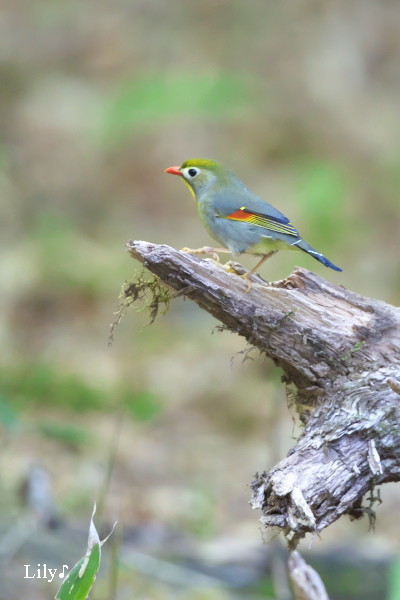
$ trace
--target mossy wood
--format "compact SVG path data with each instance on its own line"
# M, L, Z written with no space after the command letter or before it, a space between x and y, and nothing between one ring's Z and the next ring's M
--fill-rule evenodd
M256 475L252 485L252 506L262 510L261 522L268 527L280 527L284 532L292 549L307 532L317 533L346 513L355 518L372 512L361 503L368 490L372 499L375 486L400 479L400 309L381 302L360 296L342 287L329 282L305 269L297 268L286 279L268 284L256 276L248 294L246 281L211 261L207 261L164 245L157 245L142 241L130 241L127 246L132 257L139 260L166 285L195 302L234 332L241 335L267 355L284 371L283 382L296 384L295 405L305 428L287 457L266 472Z

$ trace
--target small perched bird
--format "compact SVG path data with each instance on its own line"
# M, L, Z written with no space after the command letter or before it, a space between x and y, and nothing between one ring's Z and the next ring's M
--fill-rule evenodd
M300 234L282 213L250 191L246 186L231 170L215 161L206 159L193 159L185 161L182 165L167 168L164 172L181 176L195 198L199 215L208 233L225 248L212 248L207 246L193 250L187 248L183 249L192 253L203 253L230 252L234 254L248 253L263 256L252 270L245 275L246 278L256 271L265 260L281 249L302 250L326 266L337 271L343 270L335 265L301 238Z

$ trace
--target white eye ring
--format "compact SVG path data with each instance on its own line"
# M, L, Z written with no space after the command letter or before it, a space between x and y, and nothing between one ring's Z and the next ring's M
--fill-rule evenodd
M184 175L189 179L192 179L198 175L200 171L201 170L195 167L188 167L183 170Z

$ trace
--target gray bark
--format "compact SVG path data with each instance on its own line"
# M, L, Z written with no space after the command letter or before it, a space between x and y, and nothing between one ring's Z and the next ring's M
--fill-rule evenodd
M319 575L311 566L307 564L296 550L289 555L288 566L289 574L292 584L294 594L296 600L329 600L325 587Z
M295 407L305 428L287 457L268 470L256 475L252 485L252 506L262 510L261 522L266 526L282 528L292 549L305 534L319 532L345 513L357 518L370 510L362 507L362 497L376 485L400 480L400 309L379 301L366 298L331 283L305 269L297 268L285 280L269 283L254 275L252 288L246 293L247 283L235 273L228 272L215 262L184 253L167 246L138 241L127 243L130 255L140 261L165 284L196 303L268 356L284 371L283 382L296 385Z

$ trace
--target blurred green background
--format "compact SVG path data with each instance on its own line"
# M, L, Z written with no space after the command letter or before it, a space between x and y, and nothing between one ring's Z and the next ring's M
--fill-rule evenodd
M93 501L100 498L104 524L120 519L120 538L115 547L123 567L117 572L119 598L289 598L277 539L263 547L257 515L248 505L251 476L285 455L299 431L289 410L279 371L255 352L244 362L246 342L233 334L215 331L216 322L188 301L176 300L168 313L146 328L146 314L130 310L117 329L112 347L106 345L121 285L140 269L124 251L129 238L194 248L211 242L196 216L194 204L182 183L162 173L166 167L194 157L214 158L230 167L257 193L289 215L306 240L345 270L338 275L304 254L280 253L261 269L266 279L282 279L298 264L359 293L396 304L400 301L399 231L400 157L400 3L378 0L351 3L323 0L295 0L291 2L222 0L191 2L148 0L101 2L3 0L0 10L0 228L1 232L0 307L0 558L2 562L0 600L13 600L24 594L38 600L54 596L54 584L23 578L23 564L75 562L82 554ZM313 557L329 556L326 582L332 598L400 598L395 555L400 551L399 492L394 485L384 487L374 534L365 520L353 524L344 518L312 542ZM107 569L97 585L97 598L113 597ZM348 564L358 551L368 572L348 573ZM41 505L49 507L32 533L28 521ZM340 555L334 581L327 581ZM36 489L48 500L36 503ZM244 265L253 266L254 258L243 257ZM55 529L45 527L50 515Z

